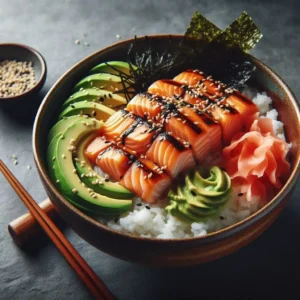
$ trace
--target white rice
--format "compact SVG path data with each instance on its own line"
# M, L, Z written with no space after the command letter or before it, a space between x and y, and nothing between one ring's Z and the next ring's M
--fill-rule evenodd
M253 197L251 201L247 201L245 195L238 196L239 190L239 186L233 186L233 199L225 209L217 217L209 219L203 222L197 222L190 224L185 223L167 213L164 207L168 204L167 200L160 201L156 204L148 204L144 203L138 198L134 199L134 209L128 213L122 215L117 219L98 219L111 228L124 233L128 233L136 236L167 239L195 237L202 236L229 226L246 218L255 212L260 208L261 199ZM245 88L242 92L258 106L261 117L267 117L273 120L274 131L278 137L285 140L283 123L277 120L278 116L278 112L272 106L272 100L265 92L259 93L256 89L250 88Z

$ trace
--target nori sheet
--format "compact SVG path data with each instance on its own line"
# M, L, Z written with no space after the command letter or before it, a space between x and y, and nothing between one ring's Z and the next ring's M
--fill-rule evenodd
M132 87L136 93L145 91L150 84L159 79L164 78L172 78L177 73L189 68L199 69L208 75L212 75L214 79L222 81L230 87L236 88L247 81L255 69L250 57L247 53L250 50L258 43L262 36L258 28L248 14L244 12L229 26L223 31L204 17L197 11L193 16L183 38L175 48L170 35L170 46L158 50L153 46L151 38L145 37L145 40L136 40L130 46L128 53L128 61L138 68L125 80L133 82Z

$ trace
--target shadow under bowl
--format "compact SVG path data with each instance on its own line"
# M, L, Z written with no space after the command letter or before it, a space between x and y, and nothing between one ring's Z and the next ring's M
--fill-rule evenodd
M256 66L256 70L253 76L252 83L262 90L267 92L274 100L274 106L278 110L280 119L285 125L285 131L287 139L292 145L290 152L291 173L286 183L276 197L260 210L244 220L226 228L202 237L182 239L158 239L137 237L115 231L100 223L80 211L67 201L51 181L47 171L45 155L47 147L46 137L57 116L62 103L70 95L72 88L80 79L84 77L93 66L104 61L117 60L123 60L127 58L127 49L134 39L130 39L108 47L94 53L77 64L67 72L59 79L46 96L41 105L35 121L33 136L34 157L40 177L48 195L57 208L62 218L84 239L97 248L112 255L128 261L152 265L178 266L198 264L216 259L234 252L254 240L272 224L283 208L291 195L300 172L300 115L297 100L283 80L268 67L254 57L250 58ZM163 48L170 44L170 35L157 35L149 37L157 48ZM182 35L171 36L174 43L183 37Z
M20 44L12 43L2 43L0 46L0 61L9 60L14 60L22 62L32 62L32 66L34 70L35 74L35 78L36 84L32 88L27 91L15 96L7 97L0 97L0 105L13 105L17 103L19 104L23 100L30 101L30 98L35 96L42 88L45 82L47 73L47 68L45 60L41 54L36 50L28 46Z

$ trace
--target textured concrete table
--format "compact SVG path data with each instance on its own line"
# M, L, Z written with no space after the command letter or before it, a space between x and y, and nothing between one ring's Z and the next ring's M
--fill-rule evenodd
M96 50L117 41L116 35L120 35L121 39L139 35L159 33L183 33L194 11L198 10L220 27L225 29L244 9L251 15L265 36L253 53L284 78L296 95L300 95L299 73L300 23L299 12L300 6L296 4L296 0L274 1L235 0L231 1L145 1L97 1L65 0L61 1L15 0L0 0L0 42L20 42L38 49L44 55L48 65L48 75L45 87L40 95L40 99L60 76L75 63ZM299 299L300 293L298 286L300 278L300 206L299 197L300 189L299 184L287 207L276 222L264 235L247 247L230 256L211 263L190 268L176 269L151 268L127 263L104 254L86 243L70 230L66 230L66 235L95 271L119 299L163 299L174 298L187 299L194 298L245 299L272 298ZM0 299L88 299L89 296L84 287L52 244L48 243L28 253L21 250L14 245L7 231L7 223L27 210L1 175L0 177ZM0 157L5 161L37 201L45 199L45 193L38 179L32 157L31 134L32 126L30 122L25 123L18 117L10 116L4 111L0 110ZM17 155L19 164L15 166L11 158L12 153ZM31 116L29 112L23 112L24 118L28 121ZM75 40L81 40L80 45L75 44Z

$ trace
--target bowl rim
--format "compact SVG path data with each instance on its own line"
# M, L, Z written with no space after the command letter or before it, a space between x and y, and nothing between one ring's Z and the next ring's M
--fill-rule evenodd
M113 48L128 44L135 40L143 40L145 36L128 39L115 43L94 52L77 63L62 75L51 88L44 98L40 106L35 119L33 130L33 149L35 162L40 174L50 190L63 205L68 207L72 212L85 220L88 224L115 236L128 240L165 244L171 243L184 245L190 242L206 243L221 240L233 235L240 231L244 230L252 225L261 219L281 203L293 188L300 174L300 155L296 158L295 167L288 179L278 194L269 202L256 212L243 220L217 231L198 237L192 237L176 239L153 238L136 236L129 233L125 233L115 230L85 214L78 209L66 200L60 192L59 192L51 181L45 166L43 166L39 151L37 134L40 121L45 109L45 104L52 93L56 88L64 79L68 75L75 71L80 65L100 54ZM276 81L284 90L288 97L291 101L297 114L297 118L300 125L300 106L295 96L286 83L271 69L258 59L253 56L248 54L258 68L263 69L263 72L272 75ZM184 38L182 34L156 34L147 36L147 38L158 39L167 39L171 38L178 39Z
M45 79L47 72L47 67L46 62L44 58L40 52L33 48L24 44L16 43L0 43L0 50L2 46L3 47L12 47L24 49L30 52L35 56L37 57L41 65L41 74L40 78L32 88L19 95L6 97L0 97L0 101L18 99L22 97L25 97L30 94L35 90L39 88L43 83Z

